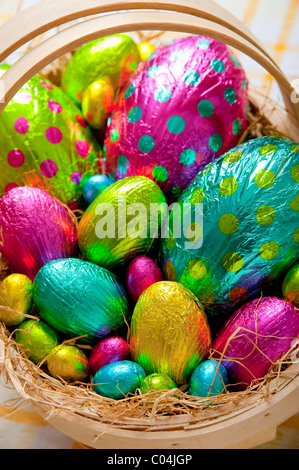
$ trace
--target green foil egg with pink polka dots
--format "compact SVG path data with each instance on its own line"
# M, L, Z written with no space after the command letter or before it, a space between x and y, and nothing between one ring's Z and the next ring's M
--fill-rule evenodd
M18 91L2 112L0 118L0 157L1 161L0 194L4 194L14 187L21 186L32 186L47 190L53 196L70 207L75 208L81 195L80 184L83 175L101 172L101 149L78 107L73 103L61 89L39 75L35 75ZM10 65L0 65L0 76L8 69Z
M166 279L179 281L196 295L210 317L229 314L241 303L266 293L273 296L281 288L282 280L289 269L299 258L299 145L287 139L276 137L262 137L251 140L233 148L201 171L183 193L170 213L169 222L169 234L165 233L161 240L160 261Z
M105 139L105 150L107 169L117 180L129 176L142 175L155 181L162 189L168 200L175 200L204 166L237 144L247 125L248 104L246 75L240 63L230 48L225 44L215 40L201 36L190 36L177 39L157 49L143 62L139 66L119 95L108 122Z

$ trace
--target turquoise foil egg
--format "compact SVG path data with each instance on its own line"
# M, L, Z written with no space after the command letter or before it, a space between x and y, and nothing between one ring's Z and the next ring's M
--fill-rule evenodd
M192 396L197 396L204 397L213 396L225 393L228 382L228 377L226 368L216 360L206 360L199 365L193 372L190 378L189 387L189 391Z
M207 314L211 327L227 317L242 303L258 296L262 290L271 292L298 258L299 250L299 196L298 192L299 174L299 145L287 139L275 137L261 137L247 142L230 150L199 173L177 201L184 222L177 218L177 213L173 207L169 219L169 236L162 237L160 249L160 264L166 279L180 282L194 293L202 304Z
M105 337L112 331L122 326L130 315L125 291L117 277L106 269L80 259L70 258L47 262L40 270L35 278L33 290L33 300L39 314L51 326L70 337L84 336L79 340L91 344Z
M105 397L116 399L122 399L128 394L133 394L140 385L146 376L145 372L141 366L134 362L125 360L107 364L97 371L92 381L94 392Z

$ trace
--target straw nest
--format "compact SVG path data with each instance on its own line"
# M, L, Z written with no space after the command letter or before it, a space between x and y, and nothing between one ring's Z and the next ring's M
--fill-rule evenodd
M298 362L299 354L299 339L288 353L272 366L267 375L262 379L252 383L245 391L234 391L228 386L223 394L205 398L190 396L185 386L167 391L151 391L143 396L138 388L135 394L116 400L100 396L93 391L91 382L92 376L81 382L68 383L62 380L51 377L46 366L46 358L41 364L35 364L27 358L22 347L15 342L13 336L13 329L8 330L5 325L0 323L0 371L10 388L12 384L20 396L20 402L13 405L13 412L27 400L34 405L49 417L54 413L65 411L73 413L79 417L86 417L100 423L129 429L150 432L158 429L153 423L153 418L160 416L175 416L182 415L189 416L195 426L222 420L229 415L233 415L256 406L268 397L277 393L291 381L297 380L299 385L299 368L289 373L291 363ZM258 100L251 100L248 118L248 128L239 140L239 144L249 139L265 136L275 136L288 137L287 130L283 132L273 125L271 115L280 112L285 112L273 101L259 93ZM72 53L59 59L40 73L59 86L62 72ZM10 272L0 255L0 280L7 276ZM64 342L78 345L88 355L90 346L80 344L80 338L75 338ZM34 311L29 317L39 320L38 314ZM81 213L71 213L76 221L80 217ZM173 426L174 430L181 426L179 419L178 424ZM141 40L150 39L139 34ZM159 33L153 37L161 37ZM213 357L212 350L209 358ZM220 361L225 359L225 355Z

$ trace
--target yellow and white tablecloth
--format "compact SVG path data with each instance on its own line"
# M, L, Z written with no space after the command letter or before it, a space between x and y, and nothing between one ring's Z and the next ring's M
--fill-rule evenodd
M292 83L295 88L299 89L299 0L217 0L217 2L244 22L261 42ZM0 449L75 449L80 447L77 443L50 426L28 406L21 403L17 411L11 413L11 405L18 403L19 397L13 387L6 385L0 379ZM282 102L279 89L275 81L253 60L241 54L240 59L250 81L278 102ZM264 449L299 449L299 413L278 427L276 439L258 448ZM0 0L0 25L18 12L36 3L40 0Z

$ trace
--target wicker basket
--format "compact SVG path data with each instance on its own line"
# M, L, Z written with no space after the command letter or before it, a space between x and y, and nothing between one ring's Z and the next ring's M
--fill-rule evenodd
M9 337L5 327L0 325L0 363L2 371L13 384L22 399L29 403L53 426L75 440L91 448L120 449L168 449L251 448L273 439L278 425L299 411L299 361L293 351L292 360L278 367L280 373L267 379L258 388L248 392L231 394L228 399L221 398L221 404L197 408L195 403L185 406L184 412L166 413L155 412L174 392L156 397L150 412L144 415L134 414L134 399L128 414L124 402L118 416L115 411L117 404L110 403L113 415L101 413L101 398L88 390L79 387L71 402L62 398L65 385L55 379L49 383L49 378L34 365L28 371L28 361ZM274 133L286 135L295 141L299 142L299 105L291 98L295 91L281 71L246 27L219 5L207 0L187 1L182 4L176 0L156 1L153 7L149 2L129 0L125 2L109 0L79 0L51 0L51 2L41 2L4 24L0 32L0 62L21 46L55 27L80 19L42 42L38 42L11 67L2 77L5 94L0 101L0 113L23 84L43 68L71 50L93 39L118 32L146 31L150 30L178 32L186 34L200 34L220 40L246 54L263 66L276 80L281 90L285 105L285 109L255 90L249 89L251 107L257 109ZM83 405L77 403L78 394L82 389ZM32 383L35 372L39 378L33 388ZM94 404L97 399L99 406L98 411Z

